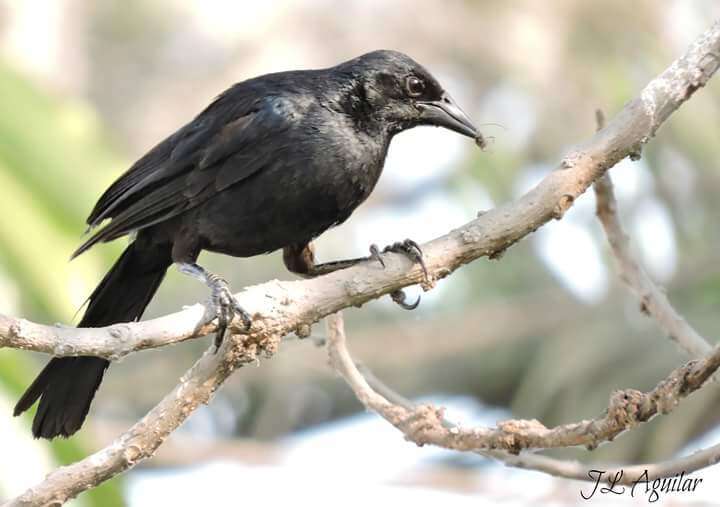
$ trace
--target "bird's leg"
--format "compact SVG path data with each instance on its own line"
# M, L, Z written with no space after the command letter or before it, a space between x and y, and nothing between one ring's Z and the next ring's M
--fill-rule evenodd
M218 321L218 328L216 334L214 343L217 351L222 343L226 331L228 326L236 315L240 316L247 330L251 327L251 318L248 312L243 309L236 300L231 291L226 280L206 270L201 266L195 263L177 263L178 269L181 273L194 277L204 283L211 289L211 298Z
M341 269L345 269L360 263L375 260L385 267L384 262L380 256L380 251L375 244L370 246L370 256L364 257L323 263L319 264L315 263L314 247L310 241L306 244L298 244L285 247L283 251L283 259L288 270L301 276L310 278L330 273ZM386 247L382 252L392 252L404 254L414 262L419 262L427 279L428 273L422 255L422 251L417 243L409 239ZM406 296L403 290L397 290L390 294L393 301L403 308L409 310L415 309L420 301L420 297L412 304L405 303Z
M383 262L379 257L379 251L375 245L370 246L371 256L329 262L317 264L315 260L314 249L314 245L310 242L306 244L299 244L288 246L283 249L283 260L288 270L303 277L311 278L331 273L338 270L345 269L369 260L377 260L384 266Z

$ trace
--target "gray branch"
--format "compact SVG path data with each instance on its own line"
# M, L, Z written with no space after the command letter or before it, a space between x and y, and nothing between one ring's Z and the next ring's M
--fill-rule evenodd
M577 480L594 482L596 478L587 472L592 469L606 471L605 477L616 479L616 484L631 485L646 475L648 480L653 481L659 478L671 477L682 472L688 474L714 465L720 461L720 445L716 445L695 452L690 455L660 462L631 465L603 464L594 463L590 464L544 456L528 450L515 454L505 450L475 450L474 452L484 457L491 458L511 467L542 472L553 476ZM390 388L381 381L366 367L356 362L355 366L370 388L390 402L408 411L413 411L417 408L414 403ZM450 429L457 426L443 417L441 422L444 427Z
M674 308L663 291L658 287L631 253L629 238L623 229L617 214L617 206L611 176L607 174L594 183L597 207L596 213L604 229L618 266L621 278L630 290L639 298L641 311L655 319L672 340L692 357L700 357L711 351L711 346Z
M650 420L657 415L669 413L685 398L702 387L720 366L720 347L716 348L704 358L692 361L674 370L650 392L645 393L632 389L617 391L612 394L607 410L598 418L548 428L536 420L509 420L498 423L496 427L465 428L448 425L444 417L443 410L430 405L407 406L393 402L373 388L357 368L347 348L342 317L339 313L328 318L328 350L331 364L349 384L357 398L368 409L376 412L401 431L407 439L419 445L430 444L457 451L503 451L518 455L522 450L532 450L579 446L595 449L599 444L611 441L625 431Z

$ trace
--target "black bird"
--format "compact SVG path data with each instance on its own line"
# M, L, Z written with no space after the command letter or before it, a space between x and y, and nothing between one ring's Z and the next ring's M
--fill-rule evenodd
M89 297L89 304L78 327L97 327L138 320L160 284L169 266L175 262L179 270L204 282L210 288L219 323L217 347L230 321L237 315L250 327L250 317L236 302L226 282L195 263L202 249L238 257L248 257L283 249L287 269L304 276L314 276L344 268L369 258L315 264L311 241L332 226L343 223L371 193L381 173L390 142L395 134L418 125L441 126L481 141L478 130L427 70L401 52L377 50L330 68L273 73L237 83L217 97L203 112L148 152L104 192L87 219L91 230L108 221L78 248L73 258L96 244L133 233L137 235ZM40 400L32 428L35 438L69 437L81 427L109 362L100 358L83 356L52 358L18 402L13 413L17 416ZM421 251L408 239L387 249L404 252L421 263ZM402 292L392 298L407 308ZM371 247L371 258L379 259L377 248Z

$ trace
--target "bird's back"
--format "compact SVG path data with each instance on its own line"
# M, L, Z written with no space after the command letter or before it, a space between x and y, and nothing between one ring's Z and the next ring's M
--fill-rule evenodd
M316 198L325 203L325 215L313 229L323 229L325 222L340 223L368 196L379 176L387 149L388 139L359 131L347 107L346 97L353 92L346 75L330 69L293 71L270 74L238 83L224 92L190 122L161 142L140 159L101 195L87 221L92 229L107 219L112 220L92 236L75 252L76 256L98 242L111 240L129 233L173 218L198 206L232 186L260 178L263 182L253 185L265 193L286 192L286 205L303 197ZM267 203L267 199L250 190L245 196L239 193L235 212L248 212L248 218L258 214L252 203ZM284 188L271 184L284 180ZM336 207L327 204L333 199L337 200Z

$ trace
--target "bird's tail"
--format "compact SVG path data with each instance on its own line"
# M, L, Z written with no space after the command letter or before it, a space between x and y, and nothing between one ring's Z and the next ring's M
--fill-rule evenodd
M35 438L53 438L57 436L68 437L80 429L87 414L92 400L101 382L109 361L96 357L81 356L54 358L49 362L19 400L14 410L15 417L27 410L40 398L39 406L33 421L32 431ZM135 241L123 253L90 296L88 307L78 327L100 327L116 323L138 320L156 291L172 261L169 250L159 249L141 249Z

